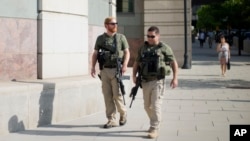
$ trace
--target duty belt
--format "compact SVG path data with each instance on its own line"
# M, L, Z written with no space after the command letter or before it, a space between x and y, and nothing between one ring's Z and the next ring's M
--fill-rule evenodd
M148 77L142 77L142 80L147 82L156 80L160 80L165 78L165 76L152 76Z
M104 68L116 68L116 65L104 65Z

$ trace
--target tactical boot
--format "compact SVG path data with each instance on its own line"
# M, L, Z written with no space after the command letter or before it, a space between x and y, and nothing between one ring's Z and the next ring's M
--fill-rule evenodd
M107 128L116 127L118 125L113 121L108 121L103 127L103 128Z
M151 130L148 135L149 138L153 139L157 137L158 137L158 130Z
M126 124L127 120L127 113L126 113L122 115L121 114L119 122L120 126L122 126Z

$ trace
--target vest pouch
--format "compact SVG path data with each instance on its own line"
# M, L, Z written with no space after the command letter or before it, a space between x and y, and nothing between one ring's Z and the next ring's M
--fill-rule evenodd
M120 58L116 55L118 54L111 54L110 57L110 62L117 64L116 63L117 58Z
M142 73L143 76L157 76L158 74L158 57L156 56L157 57L153 57L149 59L146 61L145 62Z
M111 55L110 51L105 51L104 54L105 57L104 57L106 61L105 62L110 60L111 56Z
M167 63L162 60L159 60L159 74L162 76L170 75L171 74L171 70L170 65L166 64Z
M157 73L157 69L158 63L157 58L159 57L152 57L152 58L148 63L148 73Z
M104 55L105 61L105 63L103 64L107 65L111 65L112 63L111 57L112 55L110 51L105 51L105 57Z
M153 68L152 70L152 65L151 65L147 63L146 63L143 68L142 72L142 76L157 76L158 72L157 74L157 70L156 72Z
M170 66L165 65L160 68L161 73L163 76L167 76L171 74L171 70Z

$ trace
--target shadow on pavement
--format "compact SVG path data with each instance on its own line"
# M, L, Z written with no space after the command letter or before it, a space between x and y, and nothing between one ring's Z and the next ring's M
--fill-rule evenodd
M220 88L237 89L250 89L250 81L241 80L239 79L223 80L219 80L211 79L213 80L205 79L179 79L179 87L182 89L203 89Z
M123 131L125 130L119 131L120 130L112 131L106 131L110 129L103 129L103 131L64 131L46 130L27 130L23 132L19 132L19 134L24 134L38 136L77 136L90 136L107 137L128 137L126 138L133 137L146 138L146 136L144 135L133 134L133 133L137 133L139 132L144 133L147 131L143 130L135 130ZM129 133L131 134L126 134Z
M100 124L85 125L65 125L59 124L61 125L52 125L42 126L42 128L76 128L91 127L100 127L100 128L104 126Z

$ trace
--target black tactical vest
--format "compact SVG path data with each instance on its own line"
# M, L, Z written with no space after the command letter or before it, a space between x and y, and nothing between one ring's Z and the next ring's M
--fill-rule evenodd
M102 35L103 41L101 48L99 51L102 51L104 55L104 61L105 59L104 65L112 65L116 64L116 59L119 58L123 58L124 54L121 48L121 34L118 34L118 33L114 35L113 40L109 40L112 38L106 38L104 34Z
M142 76L145 78L164 78L165 75L170 75L171 70L168 62L165 62L167 56L165 54L162 47L163 47L163 43L159 43L159 45L152 47L147 43L149 42L145 42L145 43L141 50L140 55L141 55L140 66L142 70Z

